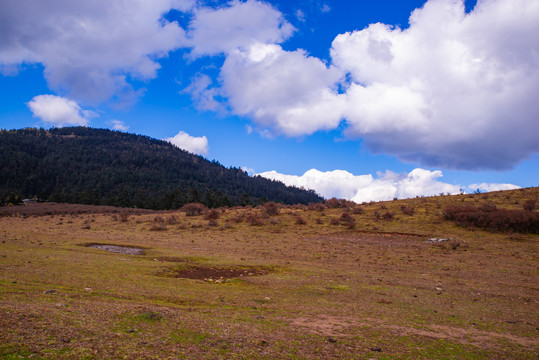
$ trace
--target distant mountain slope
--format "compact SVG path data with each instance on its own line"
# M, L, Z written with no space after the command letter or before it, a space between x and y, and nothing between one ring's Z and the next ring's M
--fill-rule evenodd
M167 142L143 136L108 130L82 127L71 128L0 130L0 201L14 194L24 197L32 197L59 202L108 205L158 209L174 209L190 202L201 202L210 207L254 204L270 201L280 202L288 204L318 202L324 200L314 192L286 186L282 183L259 177L251 177L238 168L226 168L217 162L211 162L203 158L180 149Z

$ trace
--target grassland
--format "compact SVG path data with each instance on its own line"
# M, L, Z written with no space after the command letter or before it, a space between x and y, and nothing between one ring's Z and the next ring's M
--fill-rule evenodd
M152 212L93 207L36 204L2 209L0 220L0 359L138 359L537 359L539 355L539 236L531 234L504 234L460 227L441 216L447 205L492 204L505 208L521 208L526 200L539 199L539 188L492 193L424 198L365 204L355 208L281 207L277 215L269 215L263 207L223 209L213 219L176 212ZM141 255L112 252L87 245L106 244L144 249Z

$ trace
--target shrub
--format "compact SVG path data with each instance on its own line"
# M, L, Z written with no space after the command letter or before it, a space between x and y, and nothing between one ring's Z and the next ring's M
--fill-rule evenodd
M204 218L207 220L215 220L219 219L220 215L218 210L214 209L210 209L206 214Z
M218 221L215 219L212 218L208 219L208 226L218 226Z
M409 207L405 205L402 205L401 207L401 211L406 215L413 216L414 214L414 209L413 207Z
M499 209L491 205L485 205L481 206L450 206L444 209L443 214L446 219L454 221L461 226L484 228L489 231L531 233L535 234L539 233L539 213L523 210L516 209L512 210L506 209Z
M120 221L123 222L128 222L129 217L129 213L124 211L122 212L120 212L119 217Z
M308 205L308 209L312 211L321 211L325 210L326 206L322 203L309 203Z
M188 203L190 204L186 204L179 210L186 213L186 216L196 216L204 214L208 208L204 205L199 203Z
M306 220L302 217L298 215L299 216L296 216L295 224L296 223L298 225L304 225L306 224Z
M340 223L339 219L337 218L332 218L330 221L330 225L339 225Z
M530 199L531 200L527 200L523 205L523 209L527 211L531 211L535 210L536 206L536 200Z
M178 220L178 217L175 215L171 215L167 218L166 223L170 225L174 225L177 224Z
M158 215L159 216L154 217L152 225L150 229L150 231L163 231L167 230L166 224L164 218Z
M256 215L252 214L248 216L247 215L246 221L252 226L260 226L264 224L264 223L263 219Z
M271 216L278 215L279 213L279 205L274 202L269 202L263 205L267 214Z
M355 214L363 214L364 212L364 211L363 207L359 206L355 206L352 211L354 215Z

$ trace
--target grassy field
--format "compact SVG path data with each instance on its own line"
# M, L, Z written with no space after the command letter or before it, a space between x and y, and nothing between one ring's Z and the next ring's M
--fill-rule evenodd
M460 227L442 217L445 206L488 204L510 209L521 209L526 200L539 199L539 187L520 190L471 195L443 196L365 204L351 208L281 207L277 215L269 215L264 207L223 209L209 216L188 216L183 212L153 212L85 206L37 204L2 208L0 220L0 358L5 359L364 359L539 359L539 235L495 233ZM130 247L141 249L141 254L130 254ZM98 248L105 243L117 247Z

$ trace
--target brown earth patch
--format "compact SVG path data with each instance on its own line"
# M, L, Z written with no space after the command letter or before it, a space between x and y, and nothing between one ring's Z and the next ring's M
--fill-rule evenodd
M182 265L172 268L168 268L157 274L158 276L180 278L206 280L225 280L243 277L261 276L269 274L273 269L269 267L257 266L213 266L188 264L186 265Z

